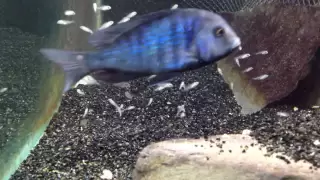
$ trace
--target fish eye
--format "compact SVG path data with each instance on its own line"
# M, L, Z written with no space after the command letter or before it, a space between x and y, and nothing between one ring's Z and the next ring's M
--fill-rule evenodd
M214 32L214 33L216 37L220 37L224 35L225 33L224 29L220 27L219 27L215 29Z

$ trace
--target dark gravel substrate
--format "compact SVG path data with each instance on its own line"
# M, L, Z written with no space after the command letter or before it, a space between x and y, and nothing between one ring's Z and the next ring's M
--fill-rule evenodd
M273 145L272 151L283 151L297 159L305 159L320 167L320 148L313 144L314 140L320 139L319 116L312 110L302 110L294 111L292 107L284 107L266 108L260 112L249 116L239 116L240 108L236 103L230 90L216 71L216 67L211 66L182 76L173 80L174 87L157 93L151 88L144 89L143 83L135 82L128 88L120 88L108 85L84 87L78 87L86 93L83 97L74 90L70 91L64 98L59 112L52 121L40 143L11 179L98 179L105 168L117 173L118 179L129 179L131 169L135 162L138 152L150 143L173 138L197 138L210 135L229 133L239 133L246 128L254 131L254 135L261 142L268 145ZM109 103L108 98L112 99L117 103L127 106L136 106L135 110L125 111L121 119L113 106ZM188 92L184 92L177 90L182 79L187 84L197 81L201 82L198 86ZM186 114L184 118L176 117L177 106L185 104ZM281 117L276 114L280 111L289 113L289 117ZM125 96L126 90L134 96L131 100ZM91 109L86 117L82 117L86 108ZM155 99L151 105L147 106L149 98Z

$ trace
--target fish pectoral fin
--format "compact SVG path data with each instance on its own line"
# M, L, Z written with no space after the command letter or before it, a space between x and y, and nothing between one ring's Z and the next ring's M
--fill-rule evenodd
M101 81L109 83L118 83L125 82L133 80L146 76L145 74L129 72L119 71L115 70L111 70L105 69L107 70L103 70L97 71L91 74L92 77L99 81Z
M182 73L178 72L170 72L172 73L159 74L154 77L151 80L150 78L149 86L153 86L157 84L164 83L168 81L169 81L175 77L180 75Z

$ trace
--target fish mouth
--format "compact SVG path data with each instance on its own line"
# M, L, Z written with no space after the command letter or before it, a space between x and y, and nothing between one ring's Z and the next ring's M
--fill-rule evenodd
M240 45L236 46L236 47L231 49L229 52L231 54L239 51L243 48L241 47L243 46Z
M234 54L239 51L242 50L241 42L240 38L236 38L233 42L233 46L231 46L235 48L233 48L228 52L226 53L230 55L233 54Z
M224 59L229 56L234 55L241 50L242 50L241 41L241 39L239 38L234 38L231 42L231 47L226 53L219 57L220 59Z
M237 38L237 39L233 41L233 47L235 47L230 50L230 54L231 54L238 51L239 49L239 51L242 50L241 42L240 38Z
M239 46L236 46L228 51L224 54L219 57L218 59L221 60L233 55L234 55L242 49L241 44L237 45Z

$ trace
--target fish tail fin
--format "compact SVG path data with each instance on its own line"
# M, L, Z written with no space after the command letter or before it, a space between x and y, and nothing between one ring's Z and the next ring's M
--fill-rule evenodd
M63 91L64 93L71 89L80 79L89 73L89 69L86 65L85 61L86 53L81 52L77 52L67 51L55 49L41 49L40 52L42 54L49 60L54 63L58 65L63 69L65 78L64 88Z

